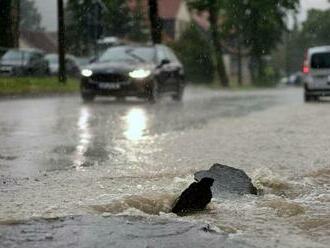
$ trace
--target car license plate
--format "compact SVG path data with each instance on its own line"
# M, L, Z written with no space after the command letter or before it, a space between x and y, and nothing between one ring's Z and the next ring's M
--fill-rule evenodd
M118 83L99 83L99 88L104 89L110 89L108 90L113 89L120 89L120 84Z

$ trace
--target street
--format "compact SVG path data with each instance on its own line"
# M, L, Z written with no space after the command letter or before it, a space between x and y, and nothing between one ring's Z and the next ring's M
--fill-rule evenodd
M198 243L198 247L219 247L219 241L226 247L326 247L330 241L330 133L329 129L330 117L329 102L325 101L309 104L303 102L302 89L292 88L240 91L216 91L205 88L188 87L182 103L177 103L165 98L153 105L134 99L117 102L102 97L90 104L83 104L79 96L48 97L0 100L0 247L60 247L93 247L95 240L101 240L99 248L114 245L126 247L178 247L178 243L191 238ZM246 196L230 199L213 200L207 211L189 216L179 217L169 213L173 202L183 189L193 181L193 173L202 169L207 169L217 162L245 170L263 194L259 196ZM200 233L199 226L210 225L219 236ZM131 226L126 236L125 226L130 220ZM174 232L164 236L160 233L167 230ZM99 233L90 239L85 238L92 233ZM67 216L78 216L75 222ZM55 219L47 224L43 219ZM116 226L122 228L119 236ZM30 224L20 224L23 219ZM138 228L139 235L132 235ZM152 230L146 223L154 225ZM75 233L70 228L74 224Z

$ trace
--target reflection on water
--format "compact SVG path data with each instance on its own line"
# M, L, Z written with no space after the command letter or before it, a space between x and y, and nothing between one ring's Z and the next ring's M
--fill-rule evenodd
M141 140L145 132L147 125L147 118L145 110L138 108L132 108L127 114L124 119L126 123L124 134L127 139L132 141L136 141Z
M90 132L89 122L90 118L90 112L88 108L86 107L82 107L80 111L80 113L79 118L77 123L79 135L79 141L77 147L76 145L76 150L74 154L73 164L77 170L81 170L84 163L86 159L84 155L88 148L92 136Z

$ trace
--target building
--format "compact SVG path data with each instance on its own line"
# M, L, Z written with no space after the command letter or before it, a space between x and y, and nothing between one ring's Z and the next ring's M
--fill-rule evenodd
M41 50L47 53L57 53L57 34L53 32L45 32L33 31L21 30L20 33L19 44L19 48L33 48Z
M158 8L159 16L161 20L162 24L164 40L168 41L175 40L179 39L180 36L187 26L191 21L190 14L185 0L158 0ZM147 21L148 19L148 0L128 0L128 5L131 11L143 11ZM141 10L136 10L140 7Z

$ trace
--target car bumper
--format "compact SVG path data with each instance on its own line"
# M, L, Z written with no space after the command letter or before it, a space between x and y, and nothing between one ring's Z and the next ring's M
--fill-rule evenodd
M305 86L305 93L312 96L330 96L330 89L328 88L322 88L324 89L320 88L314 89L309 88L306 84Z
M133 96L144 97L147 95L147 91L151 84L153 80L150 78L142 80L135 80L131 79L127 81L123 82L96 82L88 78L81 78L81 91L90 93L95 95L108 96Z

